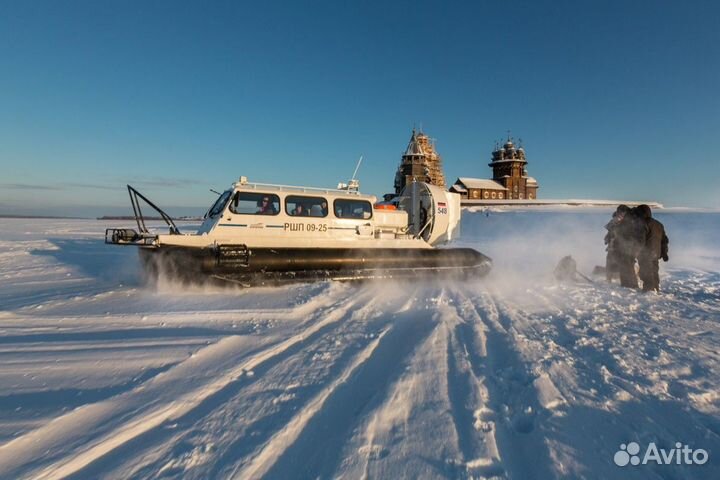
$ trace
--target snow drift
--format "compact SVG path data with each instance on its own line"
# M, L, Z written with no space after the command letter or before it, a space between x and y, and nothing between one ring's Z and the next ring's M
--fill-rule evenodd
M468 282L318 283L249 290L183 286L167 282L148 287L142 283L135 250L106 247L101 241L102 223L77 220L0 220L0 478L335 478L716 478L720 473L720 254L720 214L660 213L670 235L670 263L661 266L661 295L645 295L602 283L557 284L551 275L559 258L571 253L585 274L604 259L602 240L609 211L465 213L460 243L484 251L494 259L494 271L484 280ZM620 467L612 461L621 444L629 442L671 448L678 442L709 451L706 465L644 465Z

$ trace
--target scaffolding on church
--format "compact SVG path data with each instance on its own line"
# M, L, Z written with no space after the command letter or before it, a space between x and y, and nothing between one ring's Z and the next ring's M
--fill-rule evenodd
M413 129L411 137L395 177L394 185L396 194L399 194L407 184L415 181L429 183L445 189L446 183L442 165L442 159L435 149L434 142L425 134L421 131L419 132Z

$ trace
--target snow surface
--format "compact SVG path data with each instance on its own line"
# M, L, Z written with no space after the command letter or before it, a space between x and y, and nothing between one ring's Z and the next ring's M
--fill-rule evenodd
M496 265L488 278L469 282L316 283L246 290L179 286L166 279L155 288L142 285L135 249L103 245L103 228L122 224L84 220L0 220L0 478L674 478L720 478L720 214L677 213L659 214L670 235L670 263L661 265L662 295L646 295L603 283L557 284L550 274L561 256L572 254L585 274L604 259L602 240L610 210L589 212L549 211L464 212L462 242L492 256ZM672 449L676 441L710 452L705 466L655 465L618 468L612 459L620 444L631 441Z

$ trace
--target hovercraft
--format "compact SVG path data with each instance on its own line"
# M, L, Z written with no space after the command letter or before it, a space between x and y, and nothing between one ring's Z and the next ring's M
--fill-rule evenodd
M182 234L172 218L129 184L128 190L138 229L106 229L105 243L138 246L145 271L152 277L161 273L191 281L203 278L211 278L243 285L259 285L287 281L304 281L320 279L349 280L375 278L410 278L428 276L463 278L484 276L491 270L491 259L471 248L436 248L459 236L460 196L430 184L415 182L409 183L400 195L378 204L376 196L360 194L356 180L331 189L252 183L244 176L221 194L204 216L200 228L194 233ZM166 234L151 233L141 207L143 203L156 211L170 229Z

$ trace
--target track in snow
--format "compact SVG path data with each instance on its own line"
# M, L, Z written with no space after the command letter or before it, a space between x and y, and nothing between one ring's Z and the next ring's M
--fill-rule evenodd
M611 460L620 443L631 441L671 444L679 440L715 452L720 451L719 307L720 273L694 265L666 271L667 294L646 297L606 285L558 285L531 271L514 277L511 266L500 263L489 280L469 284L397 283L325 283L250 290L179 289L171 284L150 291L137 282L133 252L107 253L92 234L74 242L75 232L102 230L93 221L70 224L60 240L31 224L26 239L0 239L0 382L0 478L257 478L318 477L515 478L610 477L646 478L650 473L684 479L717 474L717 463L703 467L653 466L619 471ZM113 264L120 277L107 276L93 261ZM77 257L80 245L91 246L94 261Z

